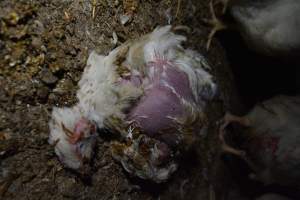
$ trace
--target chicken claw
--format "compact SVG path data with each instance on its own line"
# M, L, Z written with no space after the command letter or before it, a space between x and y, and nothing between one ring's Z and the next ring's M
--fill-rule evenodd
M211 15L212 16L211 19L203 19L204 22L209 25L212 26L212 30L211 30L209 35L208 38L206 45L206 49L209 50L211 42L213 37L218 31L226 29L227 27L222 21L218 19L215 13L214 8L214 4L212 0L211 0L209 4L209 7ZM222 1L224 0L220 0Z
M223 132L224 131L226 127L230 124L234 122L239 123L241 125L248 127L250 126L250 122L247 118L243 117L240 117L232 114L228 112L227 112L224 117L223 120L222 126L219 128L221 128Z
M223 152L232 154L238 156L242 158L245 158L246 154L245 151L236 149L232 147L227 144L224 138L224 132L220 132L219 137L219 138L221 142L221 148Z
M221 147L224 152L230 153L238 156L244 159L245 159L246 155L245 151L239 150L232 147L227 144L224 138L226 126L227 127L230 123L235 122L245 126L250 126L250 122L248 119L241 117L236 116L231 114L232 113L227 112L224 117L221 125L219 131L219 138L221 142Z
M245 151L237 149L232 147L227 144L224 138L225 132L226 127L231 123L234 122L238 123L244 126L248 127L251 125L250 120L245 117L241 117L230 114L232 113L227 112L224 117L222 121L222 125L220 126L219 133L219 138L221 142L221 148L223 152L232 154L237 156L244 160L248 165L250 168L250 169L254 171L254 175L258 175L256 174L259 170L259 167L250 159L248 157Z

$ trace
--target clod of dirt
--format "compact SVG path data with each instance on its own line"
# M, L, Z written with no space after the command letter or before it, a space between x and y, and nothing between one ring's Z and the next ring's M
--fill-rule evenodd
M46 84L50 85L56 83L58 80L58 78L52 74L52 72L48 69L45 68L41 70L39 74L40 77L42 81Z

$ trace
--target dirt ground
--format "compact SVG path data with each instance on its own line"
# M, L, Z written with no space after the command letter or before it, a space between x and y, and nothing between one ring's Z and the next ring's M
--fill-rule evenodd
M205 49L205 44L209 29L201 23L201 19L209 17L208 0L122 0L99 0L93 1L81 0L0 0L0 199L105 199L202 199L207 200L226 199L231 190L231 184L219 156L219 143L216 136L217 132L216 123L227 109L236 110L241 109L233 84L232 74L228 67L224 50L216 40L212 42L212 47L208 53ZM70 106L76 102L77 83L85 66L88 53L95 49L98 53L106 54L114 48L129 39L135 38L151 31L158 25L165 25L169 22L174 25L187 25L191 31L187 33L188 41L185 45L192 49L196 49L206 57L210 63L220 89L220 96L210 103L208 111L210 124L207 135L202 139L197 149L185 158L181 164L180 168L168 182L159 185L136 179L127 174L118 163L113 160L108 147L110 141L99 137L96 156L92 165L93 171L90 177L82 178L75 173L63 167L58 161L52 148L48 143L48 128L49 114L54 106ZM120 21L120 16L128 12L133 12L133 18L123 25ZM116 45L113 39L113 33L117 34L118 40Z

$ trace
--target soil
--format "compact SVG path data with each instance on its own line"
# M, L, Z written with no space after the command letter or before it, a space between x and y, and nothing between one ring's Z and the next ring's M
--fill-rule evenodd
M243 109L235 92L232 73L228 66L225 52L217 40L213 40L211 49L207 52L205 48L209 28L201 24L201 19L209 18L208 0L102 0L90 1L84 0L0 0L0 167L0 199L46 199L190 199L225 199L233 189L231 181L220 157L220 147L217 138L217 122L222 116L225 110L239 111ZM113 49L127 40L135 38L152 31L156 26L169 24L188 26L190 30L186 33L188 40L185 45L200 52L207 58L213 69L213 73L219 86L220 94L209 106L208 111L210 125L207 134L193 152L187 155L180 164L180 168L167 183L155 184L137 179L126 173L120 165L112 159L109 149L109 140L99 137L96 155L92 164L93 171L89 177L82 177L61 165L48 141L49 128L48 127L49 115L54 106L72 106L76 101L76 89L89 54L93 49L102 54L107 54ZM121 15L131 12L132 18L123 25L120 20ZM114 40L113 34L117 36L118 41Z

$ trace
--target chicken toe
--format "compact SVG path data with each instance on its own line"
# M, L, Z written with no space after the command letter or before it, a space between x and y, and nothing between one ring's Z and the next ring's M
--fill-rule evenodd
M203 21L208 25L212 27L212 28L208 37L208 39L206 45L206 49L209 50L211 43L212 39L214 36L218 31L226 29L227 27L221 20L217 18L216 13L215 15L214 5L213 1L210 1L209 6L210 11L212 16L211 19L204 19Z

